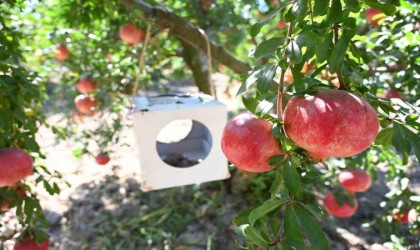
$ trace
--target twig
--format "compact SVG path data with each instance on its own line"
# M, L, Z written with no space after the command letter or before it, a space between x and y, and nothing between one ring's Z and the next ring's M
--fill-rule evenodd
M146 37L144 41L141 53L140 53L138 70L137 71L135 83L133 92L133 96L135 96L137 94L138 88L139 83L142 70L143 69L144 59L146 52L148 42L150 37L151 23L149 22L147 26Z

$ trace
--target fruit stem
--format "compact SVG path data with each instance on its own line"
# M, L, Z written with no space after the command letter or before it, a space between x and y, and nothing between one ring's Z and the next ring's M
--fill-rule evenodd
M323 166L324 166L326 170L329 170L329 166L328 165L325 161L325 159L322 159L321 162Z
M278 93L277 104L277 112L278 118L281 122L282 120L282 106L284 86L284 79L286 70L283 70L282 68L279 81ZM289 23L287 35L287 38L285 44L285 48L287 47L291 40L291 38L293 30L293 21L292 19ZM285 52L285 58L287 61L287 56Z
M348 89L344 82L343 78L340 72L340 68L338 68L336 72L337 76L338 79L340 84L339 89L342 90L346 90ZM339 33L339 28L338 24L335 24L333 29L334 31L334 44L337 44L339 37L338 39Z

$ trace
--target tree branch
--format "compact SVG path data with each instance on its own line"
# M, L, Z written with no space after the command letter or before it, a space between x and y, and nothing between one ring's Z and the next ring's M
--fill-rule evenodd
M154 24L163 29L168 29L170 34L181 40L182 40L199 50L206 51L206 41L204 35L200 33L198 28L183 18L178 16L170 10L162 6L152 6L141 0L132 0L131 6L139 8L149 19L153 20ZM246 63L236 58L235 56L213 41L210 41L211 51L212 58L216 60L220 63L228 67L236 73L241 74L251 70L251 67Z

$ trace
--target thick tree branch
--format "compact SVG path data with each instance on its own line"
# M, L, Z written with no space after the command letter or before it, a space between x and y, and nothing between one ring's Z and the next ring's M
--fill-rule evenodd
M183 18L178 16L170 10L160 6L152 6L141 0L133 0L131 6L139 8L148 18L153 20L156 25L163 29L168 29L170 34L181 40L182 40L199 50L206 51L206 41L204 35L199 32L199 28L195 26ZM241 74L251 70L251 67L246 63L241 61L224 48L213 41L210 41L212 58L222 64L228 67L236 73Z

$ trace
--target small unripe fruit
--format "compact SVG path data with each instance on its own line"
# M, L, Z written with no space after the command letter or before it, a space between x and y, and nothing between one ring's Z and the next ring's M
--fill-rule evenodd
M98 103L98 101L93 97L86 96L82 95L80 95L76 97L74 102L77 109L80 113L87 115L93 115L96 111Z
M325 208L327 212L334 216L339 217L349 217L351 216L357 211L358 207L358 201L353 196L353 206L352 206L347 202L345 202L342 206L337 203L335 195L331 192L326 195L324 199Z
M96 82L94 81L89 77L83 77L81 78L80 78L76 85L77 90L83 94L89 94L95 92L96 86Z
M227 159L239 169L254 173L265 172L273 169L275 167L268 165L270 157L277 155L283 154L283 153L279 146L279 141L272 135L272 124L264 119L258 119L250 113L243 113L232 118L225 126L222 137L222 149Z
M137 29L135 25L133 24L128 24L126 25L121 27L119 31L119 35L122 40L126 42L130 45L133 45L138 44L142 42L144 35L145 37L145 33L143 30Z
M361 170L343 170L338 176L338 180L341 186L345 189L350 192L364 192L370 188L371 184L371 178L365 171Z
M95 159L97 163L97 164L102 165L106 165L110 160L110 158L108 154L106 153L102 153L98 155L95 158Z
M370 106L368 102L357 96L348 92L340 90L321 90L313 96L296 96L291 98L286 107L284 113L284 127L286 135L295 143L300 147L308 151L310 155L313 159L323 160L328 157L346 157L355 155L365 150L371 145L379 131L379 122L374 109Z
M33 161L31 156L27 153L21 149L17 148L4 148L0 150L0 187L10 186L14 186L17 182L28 176L32 174L33 170Z
M47 240L38 245L34 239L27 238L22 241L17 241L13 249L16 250L48 250L49 246L49 241Z

